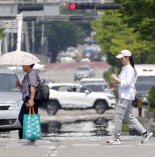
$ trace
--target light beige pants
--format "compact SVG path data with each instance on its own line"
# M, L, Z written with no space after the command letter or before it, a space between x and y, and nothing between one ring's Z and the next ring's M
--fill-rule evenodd
M116 138L120 138L122 126L122 122L124 119L134 128L141 134L144 134L142 133L146 132L146 130L137 119L133 116L132 112L131 103L132 105L132 100L122 99L123 98L119 99L119 101L115 109L115 130L114 137Z

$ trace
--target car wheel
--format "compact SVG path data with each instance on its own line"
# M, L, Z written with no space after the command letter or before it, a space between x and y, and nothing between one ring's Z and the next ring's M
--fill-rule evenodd
M49 116L54 115L58 112L58 111L60 107L59 106L58 102L56 101L49 101L49 103L47 105L47 111L48 115L51 115Z
M107 103L104 101L97 101L95 104L95 108L97 112L97 113L102 114L107 110Z

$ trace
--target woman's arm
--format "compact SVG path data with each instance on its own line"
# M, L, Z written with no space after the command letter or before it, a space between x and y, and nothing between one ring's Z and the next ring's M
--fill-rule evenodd
M111 77L116 83L117 84L118 82L118 84L122 81L115 75L117 74L112 74Z
M34 99L36 91L36 88L32 86L30 86L30 98L28 102L28 105L26 106L34 106Z

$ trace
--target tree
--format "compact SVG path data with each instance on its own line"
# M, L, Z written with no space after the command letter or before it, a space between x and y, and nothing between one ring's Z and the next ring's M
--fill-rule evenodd
M134 32L134 28L130 28L123 20L122 18L122 14L118 11L104 11L104 13L101 18L98 19L92 23L92 28L95 30L96 34L96 38L97 40L100 44L102 48L103 52L103 53L107 55L107 61L112 65L119 65L117 60L115 59L116 54L117 54L123 49L128 49L132 52L135 59L136 63L143 63L146 61L147 55L144 55L149 53L148 48L147 41L143 41L139 38L139 34Z
M146 41L149 46L148 49L149 54L147 54L147 56L145 60L146 63L154 63L155 58L154 54L155 44L155 6L155 1L153 0L115 0L115 2L119 3L122 5L122 9L120 11L122 14L122 18L128 25L130 27L134 28L134 32L138 32L141 40Z
M151 40L155 38L155 31L154 33L155 27L155 7L155 1L153 0L119 0L115 0L115 2L120 3L121 3L122 7L121 12L123 16L124 21L126 21L130 27L136 28L135 29L135 31L139 32L142 38L144 39Z
M51 55L52 62L55 62L56 60L57 54L58 54L60 50L64 50L69 46L76 46L78 44L82 44L84 41L84 39L86 36L85 32L78 26L73 23L69 22L60 22L54 23L56 22L50 22L50 23L46 25L46 31L45 33L48 38L49 44L48 46L51 53L50 55Z

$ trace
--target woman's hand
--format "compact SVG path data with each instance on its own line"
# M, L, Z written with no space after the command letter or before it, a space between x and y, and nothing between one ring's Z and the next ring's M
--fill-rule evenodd
M21 86L20 81L18 80L16 80L16 85L17 87Z
M34 99L29 99L27 105L29 107L33 107L34 105Z
M113 82L109 83L109 88L112 89L117 88L119 84L120 83L116 83Z
M111 77L113 80L117 82L117 84L121 82L120 81L118 77L117 78L116 74L112 74Z

